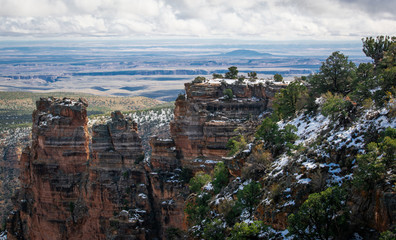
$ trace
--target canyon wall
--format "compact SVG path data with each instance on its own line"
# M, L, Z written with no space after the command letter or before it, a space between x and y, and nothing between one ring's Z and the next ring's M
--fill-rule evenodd
M163 139L154 136L150 142L152 153L150 161L145 161L137 124L125 117L119 112L112 113L112 120L107 123L93 126L91 136L88 131L86 110L88 103L83 99L77 100L48 98L37 101L37 110L33 113L32 144L23 151L20 163L21 171L21 189L14 199L15 209L7 221L8 239L157 239L166 238L167 230L174 228L187 230L184 204L190 192L182 177L182 173L185 169L211 171L216 163L227 154L226 144L230 138L239 134L253 133L259 122L259 116L272 107L272 99L281 86L209 84L210 83L194 84L187 83L185 96L179 96L175 104L175 119L171 123L171 139ZM225 89L232 89L233 98L225 98Z
M272 108L272 100L275 94L283 86L256 84L252 85L222 84L219 83L215 84L201 83L199 84L185 83L186 95L178 97L175 104L175 115L174 120L170 123L171 134L175 141L176 149L179 153L183 165L198 166L202 165L200 161L193 161L198 158L208 160L220 160L222 157L227 156L228 150L226 146L229 139L239 134L246 134L253 133L257 127L259 117L266 111ZM224 91L229 88L233 94L233 98L227 98Z

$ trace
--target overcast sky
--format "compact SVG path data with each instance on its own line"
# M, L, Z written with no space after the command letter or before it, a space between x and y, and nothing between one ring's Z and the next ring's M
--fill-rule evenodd
M143 38L160 38L183 37L251 39L278 40L296 40L300 39L315 40L360 40L360 37L382 35L396 35L396 0L257 0L0 0L0 38L65 38L88 37Z

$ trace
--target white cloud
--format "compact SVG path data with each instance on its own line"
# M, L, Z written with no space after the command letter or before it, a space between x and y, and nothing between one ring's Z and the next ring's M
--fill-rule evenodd
M238 0L0 0L0 36L27 36L40 37L63 36L115 36L124 37L147 36L197 36L206 37L263 38L267 40L278 39L354 39L369 35L396 35L396 16L389 11L396 8L394 1L378 0L320 0L275 0L271 1L255 0L244 1Z

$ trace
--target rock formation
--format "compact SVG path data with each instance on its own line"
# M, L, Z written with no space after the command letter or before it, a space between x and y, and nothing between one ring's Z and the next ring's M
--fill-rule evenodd
M157 235L150 230L151 218L151 205L148 178L142 161L144 157L140 139L137 133L137 125L129 119L125 119L120 112L113 112L112 121L104 125L93 125L91 150L87 126L86 101L82 99L76 101L68 99L58 99L48 98L37 101L37 109L33 114L32 145L24 150L21 159L22 172L20 178L23 186L16 199L17 207L8 222L8 239L114 239L118 238L141 239Z
M226 145L229 139L239 134L252 133L258 125L257 121L260 115L267 110L272 107L272 99L281 86L272 86L257 84L253 85L219 84L221 83L209 84L205 83L197 84L185 83L186 93L186 97L180 96L176 101L175 115L174 119L171 123L171 133L175 141L176 149L179 153L183 165L197 165L195 159L198 157L211 160L218 160L227 155L227 151ZM227 89L231 89L234 96L232 99L226 98L224 92ZM239 131L234 131L238 128ZM201 165L198 160L198 165Z
M8 239L144 239L165 238L167 229L172 228L187 229L183 208L190 191L180 176L183 169L210 171L216 162L227 154L226 145L229 139L239 133L253 133L258 123L259 115L268 110L272 103L271 99L279 88L262 85L192 84L187 83L186 88L186 96L181 96L176 100L175 118L171 125L171 139L160 139L156 137L151 139L152 154L150 163L144 162L144 154L137 130L137 124L125 117L119 112L113 112L111 122L92 126L92 136L89 135L86 111L87 103L83 98L76 101L65 98L61 100L53 98L41 99L37 103L37 110L33 112L32 145L24 150L20 161L22 170L20 179L23 186L15 198L15 210L8 220ZM224 89L231 89L234 96L227 99L224 95Z

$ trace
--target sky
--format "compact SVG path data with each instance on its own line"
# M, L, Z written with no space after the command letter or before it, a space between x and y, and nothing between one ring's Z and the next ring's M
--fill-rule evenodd
M282 40L359 40L363 37L382 35L396 35L396 1L392 0L0 0L0 39L31 39L54 38L67 39L90 38L145 38L149 39L162 38L194 38L217 39L260 39L273 41Z

